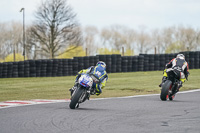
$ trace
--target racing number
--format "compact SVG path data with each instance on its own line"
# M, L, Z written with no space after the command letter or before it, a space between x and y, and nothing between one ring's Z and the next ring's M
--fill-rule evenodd
M97 71L96 70L96 74L100 77L101 76L101 72Z

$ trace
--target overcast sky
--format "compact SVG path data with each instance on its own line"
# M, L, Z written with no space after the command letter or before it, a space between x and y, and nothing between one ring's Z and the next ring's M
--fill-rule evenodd
M200 0L68 0L68 2L71 6L76 14L78 19L82 26L92 25L101 28L109 26L115 24L124 25L135 29L139 26L145 26L149 29L163 28L173 26L181 25L185 26L189 26L200 29ZM6 22L14 20L14 21L18 21L22 22L23 14L19 12L22 7L26 8L25 9L25 16L26 24L30 24L34 18L34 13L38 6L41 2L41 0L0 0L0 22Z

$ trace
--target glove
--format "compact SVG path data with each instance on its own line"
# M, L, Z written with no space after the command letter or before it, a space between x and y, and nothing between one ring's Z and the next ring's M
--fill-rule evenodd
M188 71L186 72L185 73L186 80L188 80L188 77L190 74Z
M187 74L186 79L188 82L188 76Z
M189 73L188 72L185 76L186 80L188 80Z
M82 70L77 73L80 74L84 71Z

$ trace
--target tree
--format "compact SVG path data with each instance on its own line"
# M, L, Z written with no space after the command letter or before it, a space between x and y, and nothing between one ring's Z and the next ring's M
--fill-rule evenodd
M32 26L30 26L26 28L26 56L30 59L35 59L33 60L38 59L42 59L41 54L42 53L40 48L40 44L39 44L37 39L33 32L30 30L32 30Z
M180 52L181 46L178 42L177 43L173 43L169 45L166 49L165 53L176 53Z
M104 54L108 55L113 54L121 54L119 50L115 50L115 49L110 50L107 48L101 48L99 49L98 50L99 55L100 54Z
M133 45L136 40L135 41L136 34L134 30L130 29L127 27L119 25L112 25L112 26L108 28L104 28L101 32L100 37L101 41L103 44L103 45L107 47L107 46L116 51L120 51L122 47L126 47L125 48L130 50L133 49Z
M81 32L79 25L76 19L76 15L73 11L71 7L68 5L66 0L47 0L44 2L42 2L41 6L39 6L35 15L36 17L36 21L35 21L33 26L31 29L31 31L36 39L40 45L40 49L46 54L49 55L49 58L53 58L58 55L63 53L66 52L62 50L69 46L74 45L73 49L80 45L82 43L82 39Z
M155 51L159 53L158 54L162 53L161 49L162 45L161 47L162 43L162 39L160 33L160 32L157 28L156 30L153 30L151 36L153 46L157 48L157 51Z
M11 55L10 53L7 57L6 55L5 62L13 62L15 60L16 61L24 61L24 58L22 54L16 53L15 58L14 60L14 56L13 52Z
M97 47L98 49L96 42L96 36L98 32L98 29L96 27L92 26L88 26L84 28L84 40L85 48L87 48L87 55L95 55L97 51Z
M15 62L15 53L22 53L23 48L22 41L22 24L18 22L12 22L11 25L12 28L11 33L11 37L10 39L12 47L12 51L14 55L13 56Z
M197 41L197 50L199 50L200 52L200 44L199 46L200 42L200 33L199 28L196 32L198 33L196 33L197 35L197 39L196 37Z
M151 48L152 50L151 39L150 35L146 32L145 31L145 27L141 26L140 29L140 31L137 35L137 40L136 38L137 41L136 42L139 53L147 53Z
M75 48L74 49L72 48L75 46L72 46L68 48L67 49L66 51L70 49L72 49L73 49L68 52L66 52L58 56L57 58L71 58L79 56L81 57L82 56L86 56L86 52L84 50L82 46L79 46Z
M195 29L189 27L187 28L182 27L182 29L181 27L182 34L181 38L182 37L180 41L182 42L182 45L184 49L182 50L191 50L189 51L194 50L196 49L198 44L198 38L197 40L198 36L197 32L194 30Z
M6 52L5 45L4 45L6 41L6 27L5 29L6 25L5 23L0 23L0 56L2 59L6 56Z
M134 55L134 51L130 49L127 49L124 54L126 56L133 56Z
M115 54L121 54L123 53L119 50L112 49L110 50L107 48L102 48L98 49L98 54L104 54L108 55ZM130 56L134 55L134 54L133 50L129 49L125 50L124 56L125 55L126 56Z
M161 35L162 41L161 48L164 54L165 50L166 52L167 47L171 45L174 41L173 39L175 30L174 31L175 27L170 27L168 28L163 29L161 34L162 36Z
M8 55L12 53L21 53L23 49L21 40L22 36L21 37L22 33L22 25L18 22L16 22L12 21L14 22L4 23L0 23L0 55L3 60L7 55ZM12 55L15 56L15 55L16 54Z

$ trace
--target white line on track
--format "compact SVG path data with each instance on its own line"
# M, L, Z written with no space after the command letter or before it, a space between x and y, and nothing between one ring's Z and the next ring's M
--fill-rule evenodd
M143 97L152 96L161 95L159 94L149 94L145 95L139 95L131 96L119 97L115 97L105 98L101 98L91 99L93 100L97 100L110 99L115 99L126 98L130 98ZM186 91L178 92L179 94L182 93L180 94L187 93L196 92L200 91L200 89L194 89L196 90L192 90Z
M70 99L65 99L55 100L39 99L35 99L33 100L18 100L10 101L0 102L0 109L8 108L13 107L25 106L30 105L42 104L53 103L68 102L70 102ZM100 98L90 99L93 100L97 100L112 99L117 99L130 98L143 97L152 96L161 95L159 94L149 94L145 95L137 95L133 96L119 97L104 98ZM200 91L200 89L195 89L197 90L193 90L178 92L182 94L187 93L196 92Z

